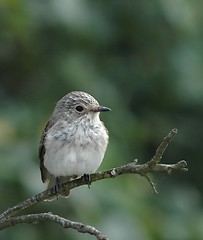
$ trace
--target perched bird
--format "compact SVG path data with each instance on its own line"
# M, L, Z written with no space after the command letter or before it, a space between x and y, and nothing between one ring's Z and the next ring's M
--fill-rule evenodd
M103 123L99 117L100 112L106 111L110 111L110 108L102 106L90 95L84 92L78 91L74 91L69 93L57 102L53 112L48 121L42 134L39 148L40 168L42 181L48 183L48 189L59 186L65 182L82 175L94 173L100 165L103 159L108 143L108 132ZM69 195L69 191L65 191L60 194L65 197Z

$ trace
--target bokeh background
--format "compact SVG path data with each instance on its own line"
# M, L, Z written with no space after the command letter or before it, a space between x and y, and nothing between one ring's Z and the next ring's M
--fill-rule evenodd
M0 197L0 212L45 189L41 181L38 163L38 147L41 131L55 104L62 96L73 90L81 90L90 93L102 104L111 107L112 111L101 116L110 133L110 143L101 170L128 163L136 158L141 163L148 161L153 155L162 138L174 127L178 129L178 134L165 153L163 163L172 163L185 159L189 166L189 173L177 173L170 176L163 174L152 174L159 192L158 196L154 195L147 181L139 176L127 175L111 180L106 180L94 183L90 190L84 186L74 190L69 198L47 203L41 203L29 209L24 213L52 212L72 220L95 226L112 240L134 239L147 240L203 240L203 176L202 172L203 140L203 16L202 12L203 4L202 0L137 0L98 1L84 0L0 0ZM66 239L75 240L96 238L70 230L65 230L53 223L45 222L35 225L19 225L0 232L0 239L14 240L25 239L33 240L40 239Z

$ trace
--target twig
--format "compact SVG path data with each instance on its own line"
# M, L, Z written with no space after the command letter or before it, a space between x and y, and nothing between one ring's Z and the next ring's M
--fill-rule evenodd
M154 193L158 195L158 192L154 183L148 174L144 174L143 176L147 179L151 186L154 192Z
M172 140L175 136L177 134L178 130L174 128L175 129L172 129L169 133L164 139L157 149L155 154L153 158L148 162L149 165L153 165L158 164L161 160L166 149L168 145Z
M32 223L36 224L42 221L47 221L47 220L58 224L62 226L64 228L69 228L77 230L79 232L84 233L88 233L95 236L99 240L108 240L108 238L106 236L102 235L100 231L99 231L95 228L91 226L87 225L81 223L68 220L57 215L55 215L51 213L40 213L36 214L31 214L14 217L13 217L3 220L0 221L0 230L19 224L32 224Z

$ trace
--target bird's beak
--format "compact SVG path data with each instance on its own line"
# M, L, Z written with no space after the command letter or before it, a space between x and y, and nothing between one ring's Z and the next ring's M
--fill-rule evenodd
M97 110L99 112L111 111L111 109L107 107L103 106L99 106Z

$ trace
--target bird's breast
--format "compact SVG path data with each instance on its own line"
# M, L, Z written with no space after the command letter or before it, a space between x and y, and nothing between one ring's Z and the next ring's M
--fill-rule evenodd
M63 128L50 129L45 140L45 146L46 150L44 158L44 164L48 171L55 176L71 176L75 175L79 176L87 173L92 173L96 171L101 163L105 153L108 142L108 135L106 130L102 122L100 122L96 125L87 125L87 121L83 122L83 121L77 124L71 124L63 125Z

